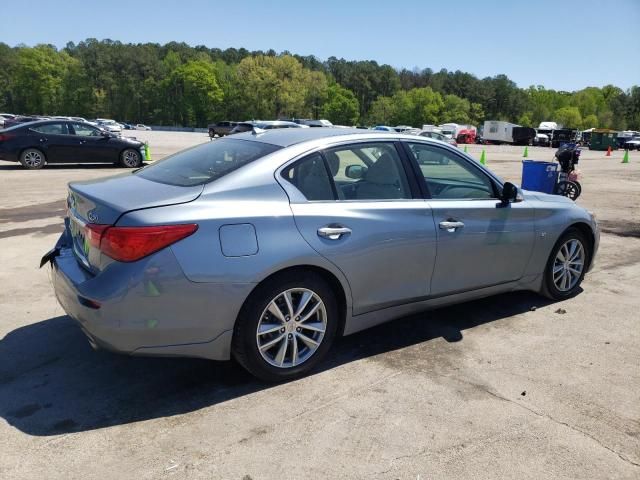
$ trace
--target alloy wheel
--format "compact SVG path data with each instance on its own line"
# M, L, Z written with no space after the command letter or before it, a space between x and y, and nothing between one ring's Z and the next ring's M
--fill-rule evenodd
M554 261L552 274L554 283L557 289L562 292L567 292L573 289L581 278L585 265L585 250L582 244L578 239L572 238L563 244L558 251Z
M132 150L128 150L124 152L123 157L123 163L128 167L135 167L138 165L138 161L139 157L138 153Z
M259 320L256 333L256 339L258 350L263 359L271 365L280 368L290 368L303 364L317 351L323 340L327 326L327 315L325 306L321 298L311 290L303 288L293 288L280 293L268 303Z
M26 165L33 168L38 167L42 164L43 159L40 153L36 151L30 150L25 154L23 158Z

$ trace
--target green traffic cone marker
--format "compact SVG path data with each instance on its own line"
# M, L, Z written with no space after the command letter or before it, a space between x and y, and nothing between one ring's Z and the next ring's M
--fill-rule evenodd
M528 158L528 146L525 146L524 152L523 154L523 158Z
M152 297L156 297L161 295L160 291L156 285L152 280L148 280L145 284L145 296Z
M627 150L626 149L623 158L622 163L629 163L629 151Z
M480 159L480 163L483 165L486 165L486 156L485 151L483 148Z
M466 144L464 147L464 153L468 153L468 150Z
M149 146L148 142L146 142L144 147L145 159L147 161L152 161L151 159L151 155Z

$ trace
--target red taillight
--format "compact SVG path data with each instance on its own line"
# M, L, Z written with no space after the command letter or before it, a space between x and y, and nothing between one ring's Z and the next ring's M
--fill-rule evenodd
M13 134L0 134L0 141L6 141L16 136Z
M87 224L85 230L85 237L91 246L95 248L100 248L100 244L102 236L104 232L110 225L94 224Z
M104 225L88 224L87 229L88 241L94 246L99 246L101 252L117 261L130 262L138 260L172 244L194 233L198 228L197 224L133 227L113 227Z

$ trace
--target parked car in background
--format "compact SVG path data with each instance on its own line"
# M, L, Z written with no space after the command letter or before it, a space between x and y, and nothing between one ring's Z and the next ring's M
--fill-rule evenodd
M214 138L215 136L222 137L230 134L233 129L239 122L227 121L220 121L215 123L208 126L208 132L210 137Z
M392 127L384 125L380 125L373 127L372 130L386 132L395 132L396 130Z
M315 119L294 119L293 122L301 125L305 125L311 127L330 127L334 126L329 120L321 119L313 120Z
M536 135L532 140L532 145L535 146L539 146L546 147L550 146L550 142L549 137L547 134L541 133L536 133Z
M112 133L98 128L87 123L58 120L48 120L20 124L0 131L0 159L19 162L27 169L39 169L50 163L113 163L129 168L141 167L144 157L144 144L134 139L119 137Z
M134 128L136 129L134 130L139 130L150 131L152 130L151 127L147 126L143 124L136 124Z
M590 213L566 197L524 191L499 178L473 158L448 145L424 137L357 130L313 128L246 133L196 146L125 176L70 183L68 194L68 215L64 231L54 248L42 258L41 265L52 264L52 282L58 301L95 347L136 355L192 356L218 360L234 358L253 374L267 381L285 381L304 375L325 358L335 339L394 319L437 307L516 290L532 290L559 301L580 293L580 285L593 262L599 243L598 225Z
M406 125L398 125L400 126L393 127L396 132L400 133L404 133L406 132L414 129L413 127Z
M442 133L436 131L430 130L423 130L418 133L418 135L423 137L430 138L444 142L456 147L458 145L455 139L449 137Z
M631 139L626 141L623 148L627 150L640 150L640 136L636 136Z
M36 121L46 119L46 118L39 116L28 116L18 115L11 118L5 119L4 124L4 129L9 128L16 125Z
M120 134L122 130L121 125L114 121L109 119L96 119L97 126L112 133Z
M12 114L2 113L0 113L0 128L4 128L5 122L6 120L10 120L14 118L16 116Z

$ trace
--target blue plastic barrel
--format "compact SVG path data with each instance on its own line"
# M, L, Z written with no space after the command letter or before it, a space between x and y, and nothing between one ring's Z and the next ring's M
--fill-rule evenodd
M550 162L537 161L533 160L523 160L522 180L521 187L526 190L536 191L546 193L553 193L557 179L558 172L557 170L558 164Z

